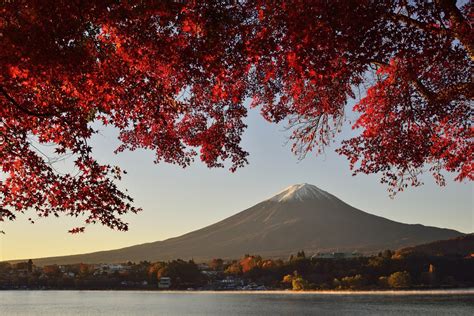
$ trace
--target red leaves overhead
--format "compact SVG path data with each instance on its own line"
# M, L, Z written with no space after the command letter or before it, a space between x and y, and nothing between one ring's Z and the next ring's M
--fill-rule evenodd
M473 178L472 113L472 56L471 3L459 10L447 0L409 4L404 1L357 1L305 2L246 1L235 3L163 1L138 4L112 1L90 2L79 5L69 1L6 2L2 7L0 52L1 60L1 162L6 177L2 184L0 219L14 219L14 212L32 208L41 216L65 214L86 217L86 223L100 223L125 231L128 226L119 219L121 214L139 211L131 205L132 199L118 189L113 180L120 177L120 170L96 163L86 142L94 132L89 123L97 121L119 128L122 144L117 150L146 148L156 152L156 160L188 166L196 155L210 167L221 167L229 159L231 171L245 164L247 153L239 146L247 110L242 103L250 97L268 121L288 121L293 130L294 151L300 154L327 144L340 127L347 101L358 88L370 87L355 108L362 114L354 127L363 129L361 135L345 142L339 152L347 156L356 172L381 172L392 187L403 187L407 178L417 185L417 176L427 164L440 183L442 170L458 173L458 180ZM71 153L75 157L79 175L59 174L33 146L32 138L42 143L53 143L57 154Z

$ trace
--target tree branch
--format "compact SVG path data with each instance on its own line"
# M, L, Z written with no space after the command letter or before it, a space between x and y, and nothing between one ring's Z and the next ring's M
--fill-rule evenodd
M0 91L9 102L25 114L38 117L50 117L58 114L54 112L48 112L40 113L29 110L28 108L20 104L11 96L8 93L4 88L4 87L0 85Z
M458 8L455 0L435 0L436 5L446 14L446 16L451 23L451 28L453 32L456 37L464 46L468 52L471 60L474 60L474 38L473 31L471 25L465 18L462 13Z
M417 74L413 72L409 74L409 80L414 86L420 94L422 96L429 102L448 102L452 100L452 95L460 96L462 95L468 99L472 100L474 97L474 83L470 82L466 82L455 84L448 86L441 91L437 93L432 92L429 88L424 85L418 77ZM373 59L368 59L362 62L376 65L377 66L388 66L389 64L385 62Z
M449 29L433 26L417 20L405 15L397 13L389 13L388 16L390 20L401 22L429 33L436 33L443 36L453 36L461 42L466 49L470 58L474 61L474 56L473 31L469 22L465 18L460 10L456 7L456 1L452 0L435 0L436 5L445 13L447 19L450 21L451 25Z
M395 21L402 22L408 25L415 27L428 33L436 33L445 36L451 35L451 32L447 29L435 27L429 25L402 14L395 13L391 13L390 15L389 13L389 18Z
M466 83L463 83L452 85L448 87L439 93L438 92L437 98L438 100L442 100L449 101L449 96L454 94L457 95L462 95L466 97L467 99L472 100L474 97L474 83L470 82Z

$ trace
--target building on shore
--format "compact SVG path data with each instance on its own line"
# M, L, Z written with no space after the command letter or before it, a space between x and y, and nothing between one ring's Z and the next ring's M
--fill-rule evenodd
M310 257L312 258L310 259L348 259L362 257L361 253L355 252L350 253L336 252L330 252L324 253L326 252L319 252Z
M169 277L161 277L159 280L158 284L158 288L161 289L169 289L171 286L171 278Z

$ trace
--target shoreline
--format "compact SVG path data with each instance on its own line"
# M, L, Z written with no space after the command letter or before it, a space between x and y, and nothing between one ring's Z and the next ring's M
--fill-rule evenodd
M135 290L131 289L121 290L94 290L88 289L84 290L68 289L44 289L40 290L36 289L18 289L0 290L0 293L10 291L19 292L17 291L30 292L50 292L55 291L68 292L133 292L150 293L173 294L194 294L198 295L203 294L213 294L222 295L227 294L247 295L251 294L264 295L383 295L387 295L394 296L399 295L403 296L418 295L474 295L474 288L460 288L458 289L448 289L404 290L370 290L352 291L348 290L340 291L321 290L307 291L277 290L251 291L219 291L211 290L207 291L203 290L200 291L196 290Z

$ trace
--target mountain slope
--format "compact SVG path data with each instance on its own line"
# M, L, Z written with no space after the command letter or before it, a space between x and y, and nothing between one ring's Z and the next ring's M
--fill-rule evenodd
M227 258L237 258L246 253L258 254L268 257L286 257L291 253L302 249L309 253L319 251L348 251L373 252L385 249L395 249L433 241L461 236L462 234L453 230L417 225L403 224L364 212L350 206L334 196L312 185L301 184L289 187L273 197L217 223L175 238L115 250L70 256L38 259L34 260L35 264L68 263L82 262L87 263L116 262L148 260L153 261L179 258L186 259L205 260L216 257Z
M415 255L440 256L467 256L474 255L474 234L468 234L463 236L451 239L435 241L430 243L418 245L401 249L396 252L395 256L401 257L405 257Z

